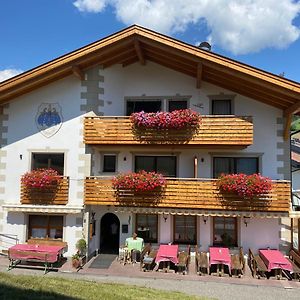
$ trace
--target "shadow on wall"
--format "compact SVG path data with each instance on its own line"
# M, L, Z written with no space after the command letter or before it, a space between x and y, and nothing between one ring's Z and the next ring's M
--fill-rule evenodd
M7 215L7 224L14 225L24 225L25 223L25 217L23 212L8 212Z

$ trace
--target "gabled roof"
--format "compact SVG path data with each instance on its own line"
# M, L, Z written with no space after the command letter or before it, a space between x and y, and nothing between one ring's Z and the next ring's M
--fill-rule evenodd
M195 85L200 88L203 81L222 87L278 108L283 110L287 116L300 110L300 84L282 77L264 71L188 44L139 26L133 25L123 30L37 67L0 83L0 104L54 81L73 74L82 79L84 78L83 71L95 65L102 65L106 68L115 64L121 64L125 67L137 61L144 65L149 60L195 78Z

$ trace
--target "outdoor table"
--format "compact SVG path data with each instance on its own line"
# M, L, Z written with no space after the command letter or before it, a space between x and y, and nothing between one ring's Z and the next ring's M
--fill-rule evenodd
M231 274L231 257L228 248L220 247L210 247L209 251L210 257L210 266L213 265L217 265L219 276L222 276L224 273L224 265L227 265L229 270L229 274Z
M177 258L178 252L178 245L160 245L160 246L157 253L155 261L158 266L160 262L164 262L164 266L163 270L167 272L169 271L170 267L170 262L175 263L173 264L178 264L178 256ZM165 263L167 263L167 267L166 268Z
M293 270L292 265L283 255L279 250L275 250L267 249L265 250L259 250L259 254L262 259L266 265L269 272L274 269L277 274L276 275L281 278L282 276L282 270L285 270L290 272ZM279 274L276 272L277 271L279 271Z
M130 261L135 263L136 261L136 254L131 252L133 251L131 250L136 250L140 252L141 252L144 246L144 241L142 238L136 237L136 239L134 239L131 237L129 238L127 238L125 243L127 247L128 255L130 258L132 260Z
M45 264L45 274L49 264L53 265L53 263L57 262L60 258L63 252L64 246L57 246L26 244L16 244L8 249L10 263L9 268L10 269L16 266L17 262L24 261L31 261L40 262Z

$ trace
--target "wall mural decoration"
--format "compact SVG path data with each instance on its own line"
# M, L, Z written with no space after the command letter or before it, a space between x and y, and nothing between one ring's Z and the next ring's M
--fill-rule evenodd
M62 125L63 118L62 117L62 110L61 106L57 103L43 103L39 106L38 111L36 117L36 124L38 129L44 136L48 138L52 136L58 132Z

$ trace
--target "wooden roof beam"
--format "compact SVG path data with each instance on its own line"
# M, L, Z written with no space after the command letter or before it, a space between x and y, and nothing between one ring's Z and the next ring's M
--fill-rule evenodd
M141 65L145 65L146 61L145 63L145 59L141 48L140 43L136 38L134 41L134 47L140 63Z
M285 117L289 116L291 114L295 114L299 112L300 110L300 101L297 102L286 109L283 114Z
M73 66L72 67L72 71L74 75L82 81L85 80L85 75L83 71L76 65L75 65Z
M289 140L290 134L290 128L292 120L292 115L291 113L286 116L286 120L284 130L283 137L285 141Z
M203 71L203 67L202 63L198 63L197 68L197 73L196 84L196 88L199 89L201 88L202 76Z

